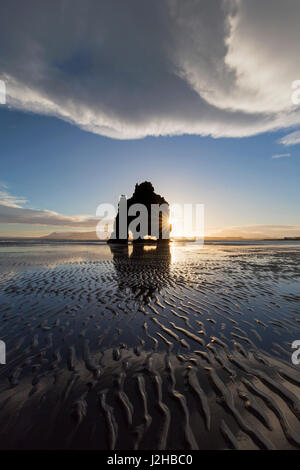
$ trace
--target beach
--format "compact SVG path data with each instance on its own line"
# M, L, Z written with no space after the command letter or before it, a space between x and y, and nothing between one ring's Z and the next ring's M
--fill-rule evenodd
M300 366L292 363L292 342L300 339L300 242L267 242L213 243L202 246L195 243L175 243L156 245L111 246L97 243L26 243L16 242L0 244L0 339L6 343L6 364L0 365L0 449L7 449L247 449L300 449Z

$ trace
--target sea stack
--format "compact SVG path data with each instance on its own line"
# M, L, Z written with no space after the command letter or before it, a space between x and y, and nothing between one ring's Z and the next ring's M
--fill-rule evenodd
M146 181L135 185L135 189L133 195L128 200L124 194L120 198L118 208L118 212L114 224L114 230L111 237L107 243L128 243L130 232L134 231L129 229L134 226L137 230L133 234L133 242L143 243L164 242L168 242L170 238L170 231L171 227L169 223L169 204L163 196L155 193L154 188L151 182ZM142 205L147 212L146 225L142 231L139 218L141 214L138 208Z

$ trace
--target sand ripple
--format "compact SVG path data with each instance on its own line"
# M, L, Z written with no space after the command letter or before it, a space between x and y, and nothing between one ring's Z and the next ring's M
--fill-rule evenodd
M8 364L0 366L0 448L87 448L110 449L278 449L300 448L300 368L291 364L291 343L300 337L299 280L300 252L297 248L212 248L198 252L194 249L162 247L155 250L139 248L105 247L105 256L82 255L52 260L50 254L34 258L1 256L0 338L6 342Z

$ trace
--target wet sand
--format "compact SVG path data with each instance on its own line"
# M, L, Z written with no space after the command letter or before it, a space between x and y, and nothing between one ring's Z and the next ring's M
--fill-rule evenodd
M196 245L174 245L155 248L148 246L123 247L100 245L52 245L46 246L13 246L0 250L0 339L6 342L8 364L0 366L0 448L5 449L221 449L300 449L300 366L293 365L291 343L300 338L300 245L207 246L202 249Z

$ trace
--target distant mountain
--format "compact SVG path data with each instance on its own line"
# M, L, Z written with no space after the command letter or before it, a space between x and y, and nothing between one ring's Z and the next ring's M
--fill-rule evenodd
M63 240L82 240L99 241L99 239L97 236L96 231L91 231L93 232L53 232L45 236L39 237L42 239Z
M47 240L70 240L93 241L99 241L99 238L97 236L96 231L89 232L53 232L45 236L39 237L40 239ZM254 240L265 240L267 241L278 240L286 241L291 240L299 240L299 237L290 237L280 238L282 237L275 238L253 237L249 236L249 238L234 236L215 237L211 236L206 236L208 237L204 237L205 241L231 241ZM172 240L177 241L194 241L197 239L193 237L171 237ZM105 234L109 239L110 233Z
M45 236L40 237L41 239L62 240L78 240L93 241L97 241L100 239L97 237L96 230L91 232L53 232ZM243 240L243 237L205 237L205 240L217 241L218 240ZM177 241L195 241L197 237L171 237L172 240ZM110 234L108 232L107 236L108 238Z

